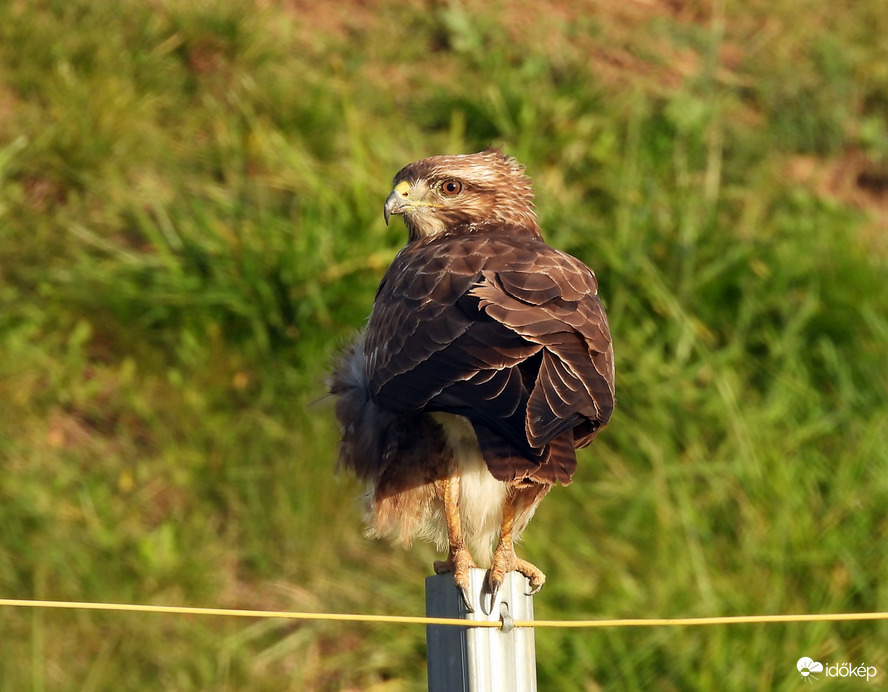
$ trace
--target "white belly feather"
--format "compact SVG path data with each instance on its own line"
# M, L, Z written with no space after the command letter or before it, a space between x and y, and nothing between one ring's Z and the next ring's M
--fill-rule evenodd
M507 485L493 477L484 461L472 426L469 420L462 416L438 412L430 415L442 426L454 456L454 470L460 477L460 512L463 531L470 550L477 560L482 563L488 560L498 536L502 520L503 505L507 494ZM446 527L442 502L436 501L424 519L420 533L421 537L434 541L442 551L448 547Z

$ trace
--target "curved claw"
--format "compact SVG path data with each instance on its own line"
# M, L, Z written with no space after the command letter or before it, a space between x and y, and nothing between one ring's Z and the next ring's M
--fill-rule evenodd
M531 587L530 591L524 593L527 596L533 596L540 592L541 588L542 590L543 583L534 584L531 581Z
M502 584L501 580L492 581L490 574L484 584L480 598L481 608L483 613L488 616L492 614L499 590Z
M469 570L476 566L466 548L456 547L451 548L451 552L447 560L434 562L434 569L437 574L449 572L453 573L454 582L468 613L474 613L474 608L472 604L469 577Z
M498 594L504 580L496 578L493 574L489 572L480 596L481 608L484 614L490 616L493 612ZM529 582L530 590L525 592L525 596L533 596L540 592L544 584L545 576L542 577L542 581L538 581L539 577L535 574L528 576Z
M458 590L460 594L467 612L468 613L474 613L474 609L469 591L467 587L459 584L456 584ZM482 610L483 608L483 600L482 602Z

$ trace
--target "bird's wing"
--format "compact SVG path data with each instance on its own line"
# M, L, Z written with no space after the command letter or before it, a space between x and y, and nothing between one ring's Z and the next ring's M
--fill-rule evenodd
M595 275L577 259L551 248L535 238L502 232L438 237L406 246L393 262L380 286L365 336L366 373L372 395L380 404L401 412L428 410L447 411L468 417L488 444L499 438L503 455L527 457L528 468L539 465L548 444L571 429L578 445L587 443L607 420L613 407L613 359L607 322L598 296Z
M531 266L498 268L496 263L481 273L485 279L469 292L479 298L481 310L527 340L543 347L539 372L527 406L526 431L532 446L539 447L569 429L574 429L578 447L589 443L596 431L608 421L614 406L614 371L612 346L607 318L597 292L597 282L592 272L576 258L544 245Z

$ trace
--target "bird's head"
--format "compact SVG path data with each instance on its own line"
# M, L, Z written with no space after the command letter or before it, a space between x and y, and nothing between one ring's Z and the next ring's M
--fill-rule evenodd
M411 240L433 236L452 229L481 227L487 224L498 224L523 228L537 234L539 230L533 204L533 193L531 183L522 166L514 159L493 148L475 154L431 157L414 162L403 168L394 178L392 191L385 201L384 212L386 224L392 214L403 216Z

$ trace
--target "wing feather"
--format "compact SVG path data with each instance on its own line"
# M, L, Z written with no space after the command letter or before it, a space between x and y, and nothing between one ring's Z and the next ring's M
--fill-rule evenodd
M576 463L573 447L587 444L607 421L614 406L613 359L609 330L593 273L578 260L517 229L496 227L460 236L443 235L411 242L395 259L381 283L365 335L365 372L373 400L396 412L446 411L466 416L473 423L491 473L502 480L526 477L568 483Z

